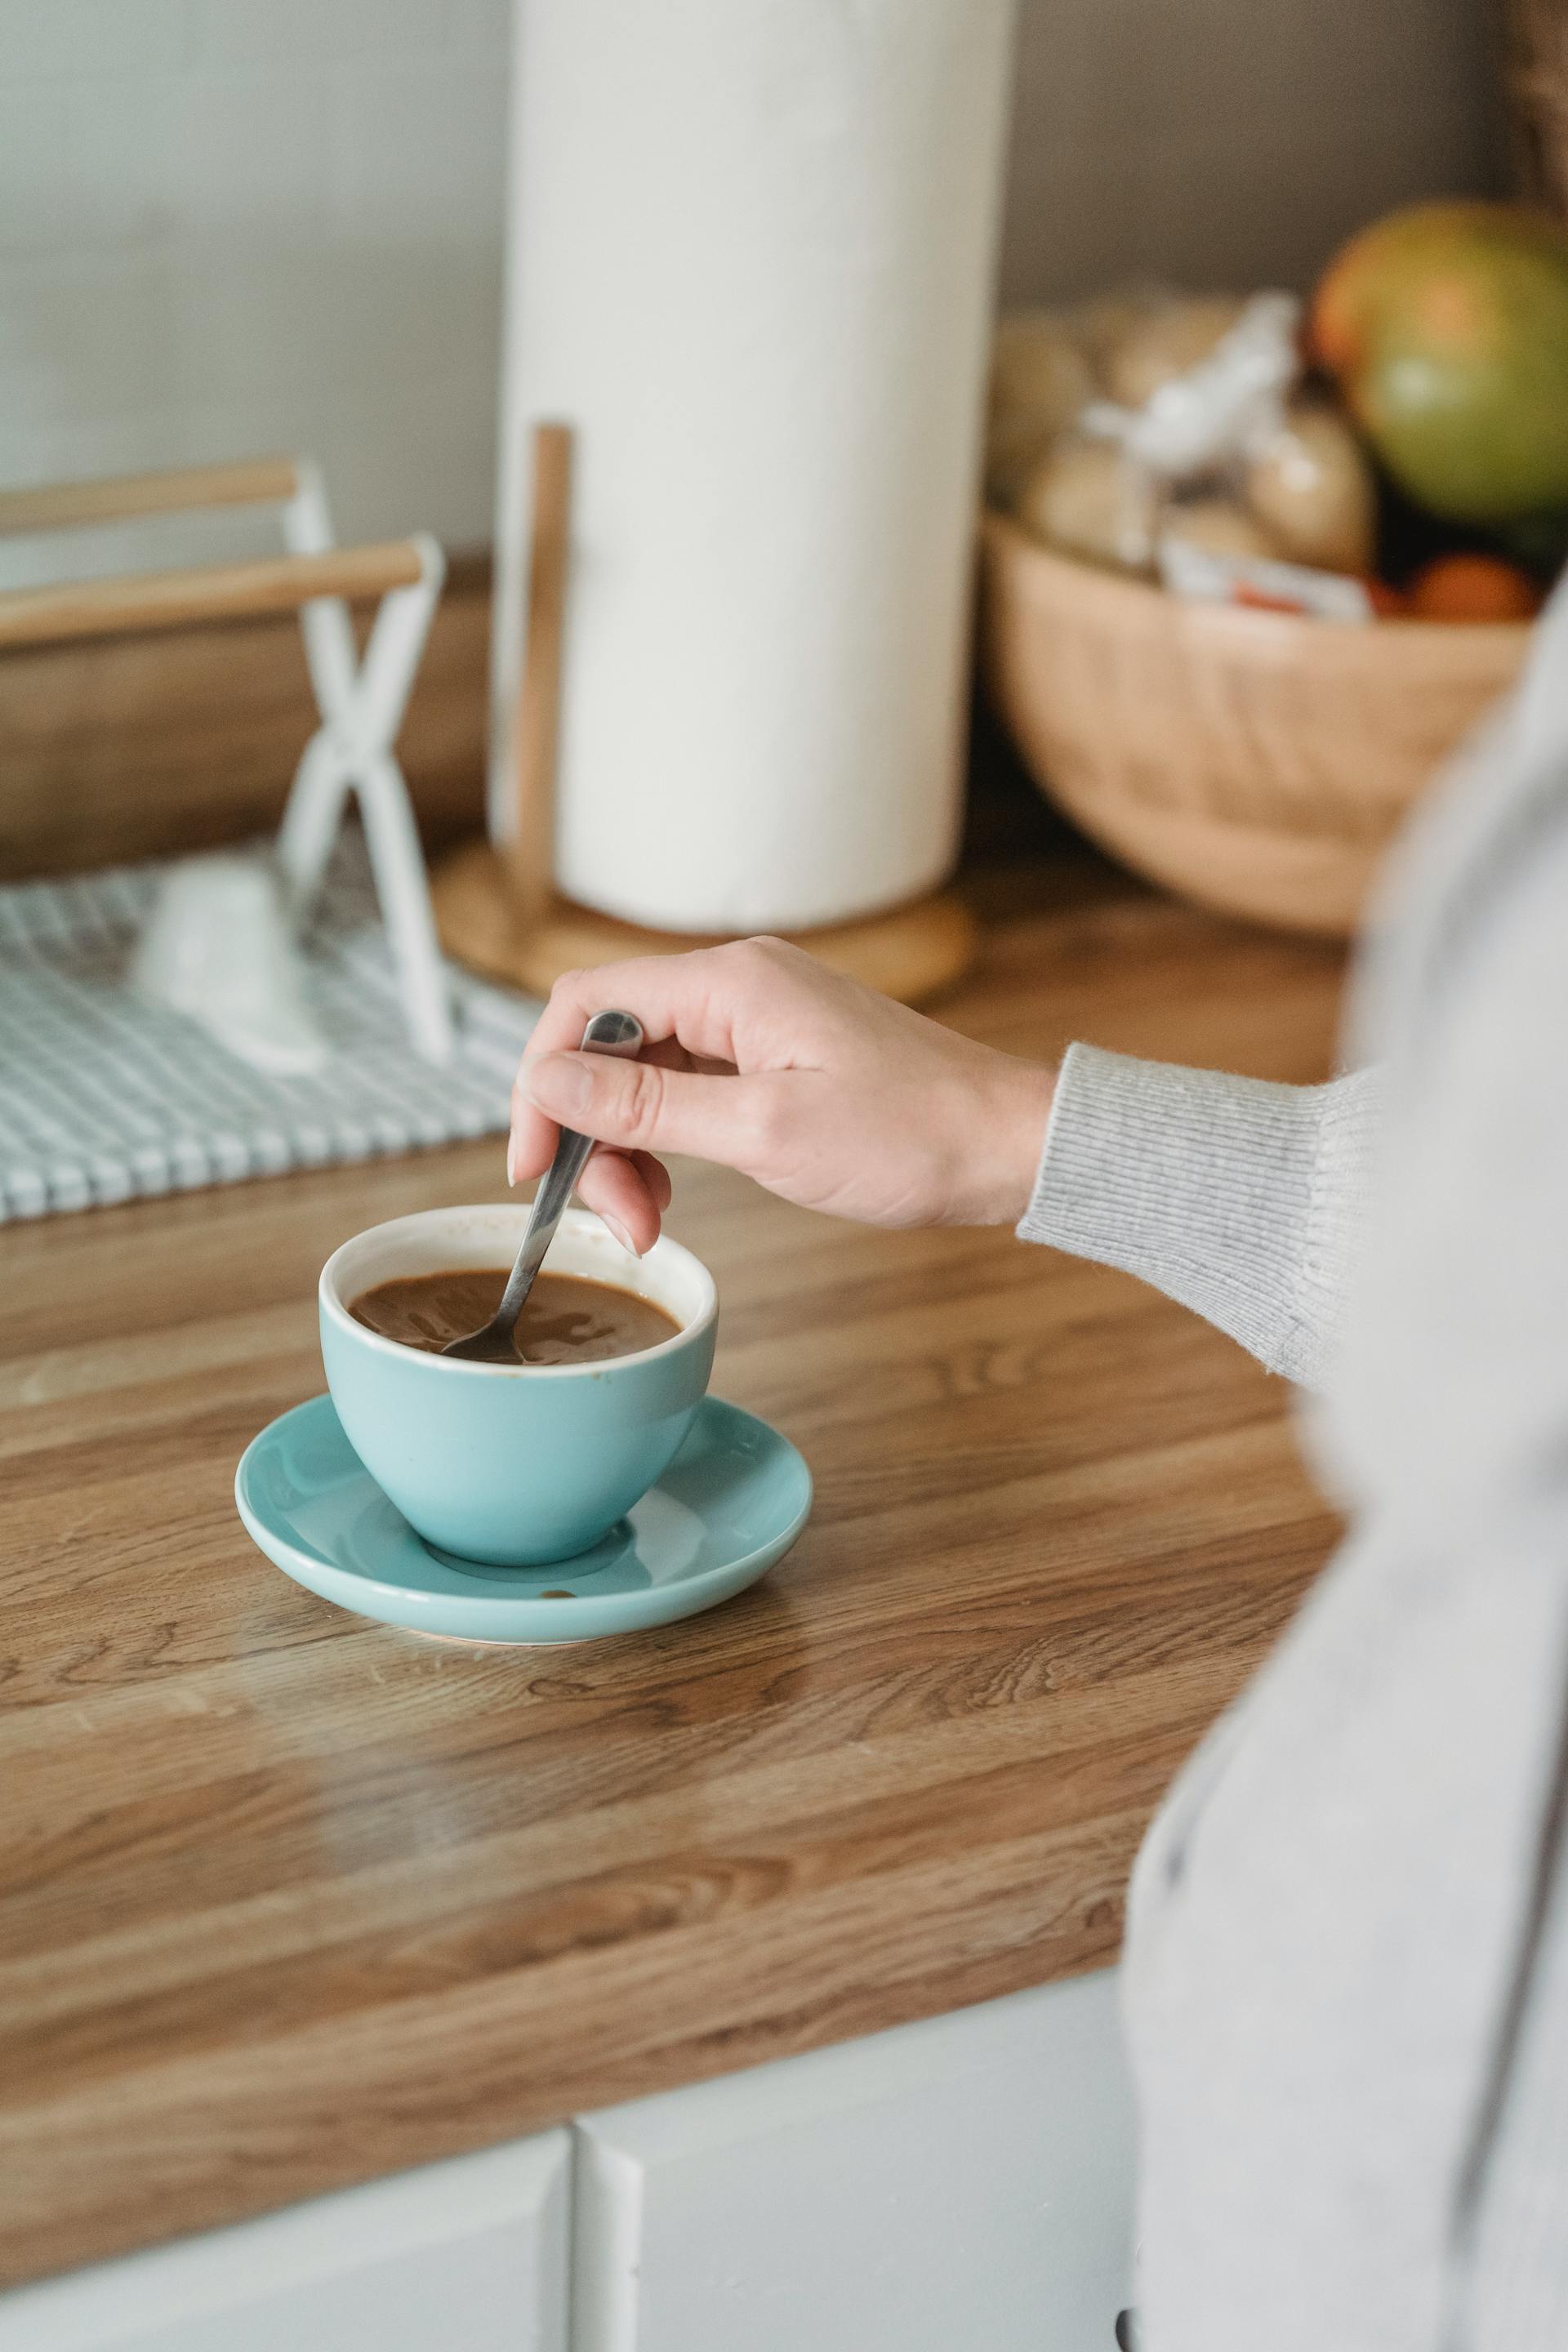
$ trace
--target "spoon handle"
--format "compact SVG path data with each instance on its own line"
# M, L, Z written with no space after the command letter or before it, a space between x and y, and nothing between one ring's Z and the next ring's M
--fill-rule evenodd
M563 1127L555 1156L536 1194L530 1221L491 1327L500 1338L510 1335L593 1147L593 1139ZM592 1016L584 1030L580 1050L635 1060L645 1038L640 1024L631 1014L609 1010Z

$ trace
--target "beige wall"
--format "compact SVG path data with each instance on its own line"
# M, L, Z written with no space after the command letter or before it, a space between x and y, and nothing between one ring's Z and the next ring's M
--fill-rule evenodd
M1499 151L1491 0L1024 0L1003 267L1003 299L1015 301L1096 289L1121 277L1158 276L1205 287L1306 286L1342 236L1391 205L1427 194L1474 191L1492 184Z
M279 447L308 447L324 459L344 532L373 535L426 524L459 545L487 535L491 502L509 0L0 0L0 480L21 482ZM1007 298L1049 295L1148 274L1211 284L1305 280L1344 230L1401 197L1484 184L1490 149L1486 0L1025 0L1004 270ZM228 521L150 544L121 532L79 545L82 568L205 552ZM56 569L56 543L4 550L0 580Z

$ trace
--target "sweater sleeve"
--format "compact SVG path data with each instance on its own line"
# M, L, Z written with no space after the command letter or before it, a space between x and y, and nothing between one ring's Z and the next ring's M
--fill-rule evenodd
M1325 1383L1367 1192L1380 1091L1376 1071L1363 1071L1319 1087L1295 1087L1134 1059L1078 1044L1064 1060L1033 1194L1018 1235L1131 1272L1205 1317L1279 1372L1310 1389Z

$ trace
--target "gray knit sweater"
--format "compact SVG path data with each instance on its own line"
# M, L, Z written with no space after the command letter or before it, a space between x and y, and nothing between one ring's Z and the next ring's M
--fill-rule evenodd
M1350 1058L1378 1071L1302 1090L1127 1060L1077 1045L1066 1063L1024 1235L1131 1269L1209 1317L1280 1372L1322 1392L1304 1424L1320 1471L1349 1510L1352 1531L1269 1663L1180 1775L1135 1869L1123 1984L1142 2129L1140 2307L1146 2352L1568 2352L1568 603L1561 592L1542 626L1525 688L1435 800L1395 863L1377 947L1363 958Z

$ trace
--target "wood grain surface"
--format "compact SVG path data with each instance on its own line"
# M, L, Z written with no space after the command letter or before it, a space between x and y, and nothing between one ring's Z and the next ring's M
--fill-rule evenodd
M1101 1965L1117 1951L1128 1863L1173 1769L1276 1637L1333 1532L1296 1461L1284 1389L1213 1330L1128 1279L983 1232L871 1234L795 1212L716 1171L680 1171L672 1227L716 1269L723 1303L716 1388L785 1429L813 1465L817 1507L799 1547L756 1589L710 1615L640 1637L552 1651L448 1647L358 1622L291 1586L249 1545L233 1512L234 1462L264 1422L321 1387L312 1295L320 1262L347 1234L384 1216L499 1192L500 1144L484 1144L0 1230L0 2280L16 2281L530 2130L580 2111ZM1021 876L991 898L985 958L950 1017L1010 1049L1052 1055L1068 1037L1300 1080L1326 1068L1340 971L1331 950L1254 934L1070 872L1058 884Z

